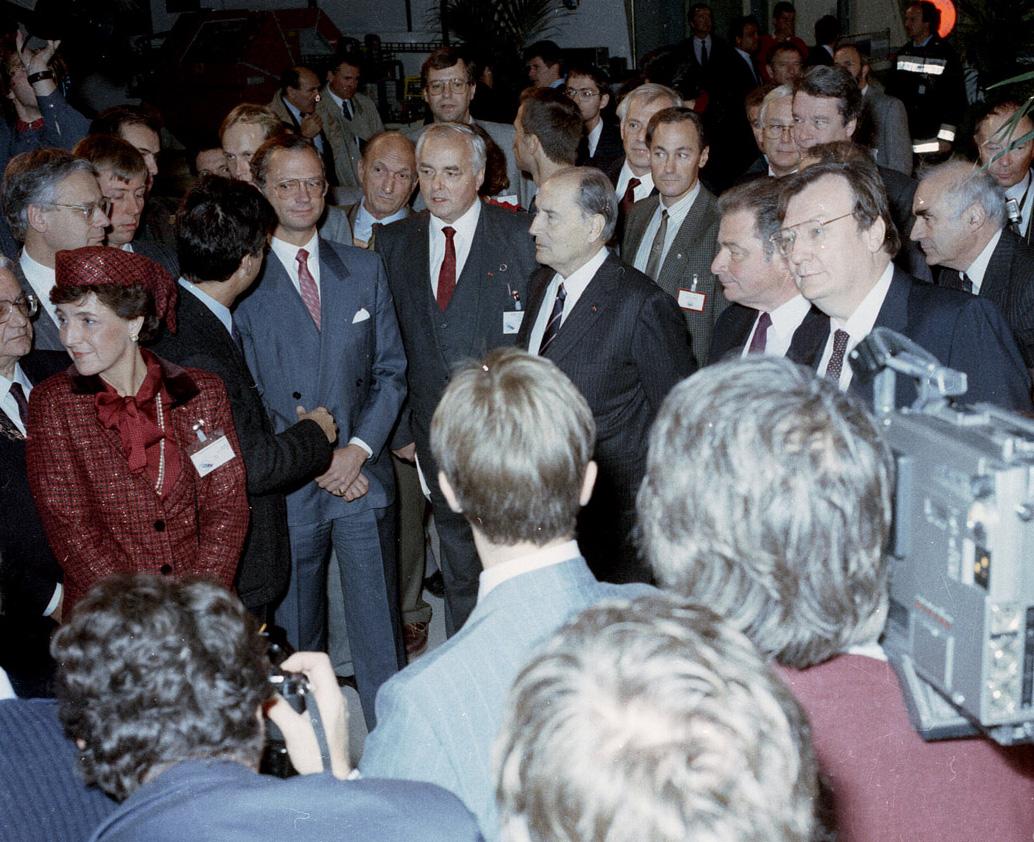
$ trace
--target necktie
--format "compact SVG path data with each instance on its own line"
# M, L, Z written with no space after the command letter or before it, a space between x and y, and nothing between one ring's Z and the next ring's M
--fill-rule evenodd
M837 329L834 334L833 350L825 373L826 378L831 380L835 383L839 383L843 367L849 335L845 330Z
M296 258L298 265L298 273L301 296L318 330L321 325L321 318L320 297L314 278L308 269L307 262L309 255L306 249L299 249Z
M965 272L959 272L961 285L961 289L969 293L973 293L973 282Z
M652 279L656 281L660 267L660 263L667 231L668 219L668 214L667 210L662 208L661 213L661 221L653 241L646 266L645 273Z
M449 226L444 226L442 232L446 238L444 258L439 273L436 300L440 311L444 312L447 308L455 290L456 284L456 253L454 239L455 229Z
M21 422L23 426L27 429L28 423L28 403L22 385L17 382L12 382L9 390L17 405Z
M352 107L349 100L342 100L342 109L343 115L345 119L351 121L353 117Z
M547 349L555 339L558 334L562 321L566 291L562 281L557 290L556 296L552 312L546 326L539 348L538 354L541 356L545 355Z
M700 62L701 66L706 66L708 62L708 52L706 40L701 39L700 43L701 45L701 49Z
M762 312L757 320L757 324L748 349L748 354L764 353L766 347L767 337L767 332L772 323L770 314L767 312Z
M620 216L622 220L626 218L635 202L634 191L641 183L641 179L633 177L629 181L627 185L626 190L619 204Z

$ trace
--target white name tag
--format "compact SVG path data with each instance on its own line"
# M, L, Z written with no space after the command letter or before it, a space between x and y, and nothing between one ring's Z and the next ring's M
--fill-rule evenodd
M226 436L222 435L209 441L204 446L189 455L200 477L204 477L219 467L233 460L236 456Z
M523 318L525 314L524 311L503 311L503 333L509 335L518 333L522 324Z
M696 312L703 312L706 304L706 293L697 292L684 288L680 288L678 292L677 302L681 309Z

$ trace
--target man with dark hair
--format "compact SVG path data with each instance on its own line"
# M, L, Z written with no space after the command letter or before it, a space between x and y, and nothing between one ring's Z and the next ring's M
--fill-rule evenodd
M279 91L268 104L269 108L288 126L310 141L323 160L327 181L332 186L337 184L337 173L331 144L325 133L323 119L316 106L321 100L319 79L311 69L303 66L294 66L285 69L281 74Z
M913 153L918 156L944 155L952 150L967 102L961 62L955 51L939 34L940 12L936 5L928 0L907 4L904 15L904 28L909 41L898 50L894 69L889 79L888 92L903 102L907 111Z
M241 182L212 176L203 179L186 197L177 218L177 239L182 271L176 316L178 330L174 335L166 330L152 347L156 354L179 365L201 368L219 375L226 388L247 473L248 502L253 516L236 575L235 588L244 605L264 620L273 617L270 610L284 593L290 574L290 554L284 493L323 473L329 464L337 429L332 417L322 406L299 414L298 422L276 435L263 406L258 388L238 345L231 310L237 300L249 290L261 270L268 239L276 224L276 215L259 191Z
M827 14L817 19L814 25L815 46L809 49L806 66L812 66L823 65L828 66L834 64L834 46L840 36L840 25L838 19L833 15Z
M788 260L802 294L831 319L828 336L812 366L846 389L872 403L872 388L855 380L847 356L874 327L888 327L906 336L934 355L942 364L968 374L967 403L987 401L1018 411L1031 409L1030 378L1009 327L996 306L984 298L919 282L891 263L900 243L876 165L864 157L852 162L816 163L782 180L780 214L782 227L776 236L778 246ZM897 378L897 405L910 406L916 395L915 383L906 378Z
M531 87L523 93L514 124L515 135L513 151L517 163L521 170L530 174L537 187L558 170L574 165L583 135L583 122L578 106L562 90L544 87Z
M788 0L778 0L772 8L771 16L772 24L772 35L766 34L761 36L757 59L760 66L766 70L766 81L773 81L769 67L772 63L771 58L773 52L778 45L789 44L795 46L802 63L807 55L808 49L804 41L795 35L796 10L792 2Z
M594 65L572 65L567 75L565 92L576 104L580 112L584 130L582 139L579 144L576 164L593 166L606 172L623 153L618 125L606 116L611 97L609 74Z
M1034 228L1031 224L1034 208L1034 191L1030 188L1034 180L1034 171L1030 168L1034 162L1034 140L1030 136L1034 131L1034 122L1028 113L1016 119L1016 113L1025 106L1015 99L1006 98L989 101L977 111L974 121L975 127L974 139L980 164L986 167L994 179L1005 191L1010 228L1030 245Z
M394 549L394 476L385 448L406 394L406 361L382 261L372 252L337 245L318 236L316 224L323 210L327 185L320 156L308 141L296 135L277 135L264 142L252 159L253 180L276 211L277 223L260 281L234 312L246 359L278 433L296 424L298 406L326 406L340 425L340 435L328 469L313 481L294 485L287 498L292 574L286 595L275 615L294 647L314 650L326 647L326 572L331 546L340 567L343 599L357 685L368 726L372 728L375 692L402 664Z
M741 61L732 63L739 80L733 89L741 92L744 96L750 91L762 84L762 78L760 69L755 57L758 48L760 27L757 18L752 15L745 15L736 19L731 27L730 35L736 54Z
M594 168L568 168L546 181L537 197L538 212L531 228L540 267L531 278L529 306L518 336L518 345L555 362L583 393L597 423L596 459L600 470L595 494L579 520L582 548L598 579L618 582L649 581L649 574L639 563L631 540L633 503L645 460L644 442L650 425L669 388L696 368L687 328L675 300L645 275L615 258L606 247L617 223L617 200L605 176Z
M347 747L347 709L325 654L299 651L282 662L282 671L305 674L307 711L299 715L276 692L264 641L255 622L231 593L203 580L179 581L144 574L108 578L93 588L55 638L52 648L61 664L58 691L61 718L68 735L80 742L83 777L123 803L93 834L98 842L181 838L185 832L232 842L260 837L324 841L348 826L357 838L460 840L480 839L473 819L451 795L426 784L346 779L350 772ZM263 744L264 714L280 728L299 776L285 780L256 774Z
M706 364L714 324L727 303L709 266L716 251L718 216L715 196L699 182L699 173L708 161L709 149L700 116L690 109L683 107L663 110L652 116L647 131L652 176L658 193L635 204L626 222L622 246L623 259L653 280L678 303L691 338L693 353L699 364Z
M337 183L341 189L357 192L362 188L359 173L359 161L365 145L373 137L385 129L373 100L359 91L361 72L361 60L357 55L346 53L335 57L332 67L327 70L325 86L316 106L316 112L321 118L323 133L332 150Z
M597 469L592 457L596 426L590 408L570 380L550 361L508 348L500 349L454 373L433 418L432 448L439 470L438 482L452 509L469 521L482 563L477 603L466 626L451 639L384 685L377 699L378 726L367 739L360 767L364 775L423 780L441 785L458 795L477 817L487 839L496 840L498 833L491 767L491 746L505 713L505 700L514 679L539 643L578 610L609 596L636 595L648 589L600 585L592 576L574 538L578 512L591 496Z
M550 87L555 88L562 87L564 83L563 62L562 52L555 42L548 40L542 40L534 43L524 50L523 57L529 79L534 87Z
M102 244L110 221L107 215L108 200L103 198L93 165L62 150L46 148L20 154L12 159L5 172L2 189L3 212L13 236L24 245L14 271L24 292L36 296L41 312L35 324L36 347L43 350L64 351L59 336L54 306L50 300L50 292L55 284L55 258L57 251Z
M768 78L776 85L793 84L802 76L805 57L804 53L792 42L782 42L774 45L767 55L766 69Z
M219 145L198 149L192 159L187 159L191 166L191 174L199 178L209 175L232 178L233 174L230 170L229 162L224 152Z

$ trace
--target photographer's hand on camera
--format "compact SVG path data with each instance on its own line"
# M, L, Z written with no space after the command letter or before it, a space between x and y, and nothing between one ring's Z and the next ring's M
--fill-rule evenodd
M329 771L339 779L346 779L351 771L348 755L347 705L339 687L328 656L320 652L297 652L284 660L280 667L286 672L299 672L305 674L311 689L306 706L318 705L331 756L331 769L324 771L319 745L308 712L298 713L279 695L266 711L266 716L278 726L283 734L290 760L300 774L310 774Z

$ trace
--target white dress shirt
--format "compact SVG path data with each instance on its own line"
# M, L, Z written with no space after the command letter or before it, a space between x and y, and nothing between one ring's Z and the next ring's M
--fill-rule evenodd
M598 252L566 279L556 273L545 291L542 304L533 327L529 335L529 350L538 353L546 326L550 318L560 283L564 283L566 295L560 325L562 327L583 293L609 254L609 250L603 245Z
M1002 229L995 233L965 272L972 283L972 291L974 295L979 294L991 257L1001 238Z
M871 332L890 286L894 270L894 263L889 263L876 283L849 318L843 322L830 316L830 333L817 370L820 376L824 376L833 351L834 337L836 329L844 330L849 334L838 387L843 391L847 390L853 378L853 371L848 361L849 353Z
M314 233L312 238L303 246L297 246L275 237L271 241L271 249L275 256L280 260L297 292L301 295L300 283L298 270L297 255L300 248L304 248L308 253L307 266L315 282L317 291L321 290L320 282L318 233Z
M55 270L41 264L31 257L23 247L19 261L20 266L26 279L39 301L40 305L56 324L57 316L56 306L51 302L50 293L56 284Z
M1032 189L1032 173L1029 169L1026 176L1014 185L1006 189L1006 199L1015 199L1020 205L1021 219L1020 230L1025 237L1028 232L1031 221L1032 209L1034 205L1034 189Z
M764 354L785 357L789 349L795 332L802 322L810 309L811 305L802 295L798 294L769 313L771 323L767 331ZM761 313L759 312L745 344L741 356L748 356L750 344L753 339Z
M668 252L677 234L700 192L700 183L698 179L687 194L669 207L666 207L662 197L644 233L635 258L634 267L644 273L649 260L653 242L661 223L662 210L668 210L668 222L660 260L658 266L663 266Z
M636 176L632 171L626 158L621 169L615 191L618 201L622 200L627 189L628 183L632 178L638 178L641 183L634 188L633 194L634 200L637 202L651 194L654 188L652 173L648 171L640 176Z
M281 97L282 102L293 117L299 127L299 132L303 116L298 108L285 98ZM324 150L323 145L323 137L322 131L309 139L316 148L318 152L322 155Z
M559 545L538 550L491 567L482 571L479 577L479 587L477 602L481 602L489 592L502 583L520 575L580 557L581 553L575 540L571 540Z
M588 154L590 158L594 156L603 128L603 119L598 119L596 126L586 134Z
M437 299L437 289L440 270L445 257L446 239L442 229L450 225L455 231L453 238L456 255L456 269L455 278L458 283L470 252L480 215L481 200L476 198L470 208L453 223L448 223L431 214L428 228L429 240L429 274L433 295Z
M17 698L16 695L4 670L0 667L0 701L13 699Z

